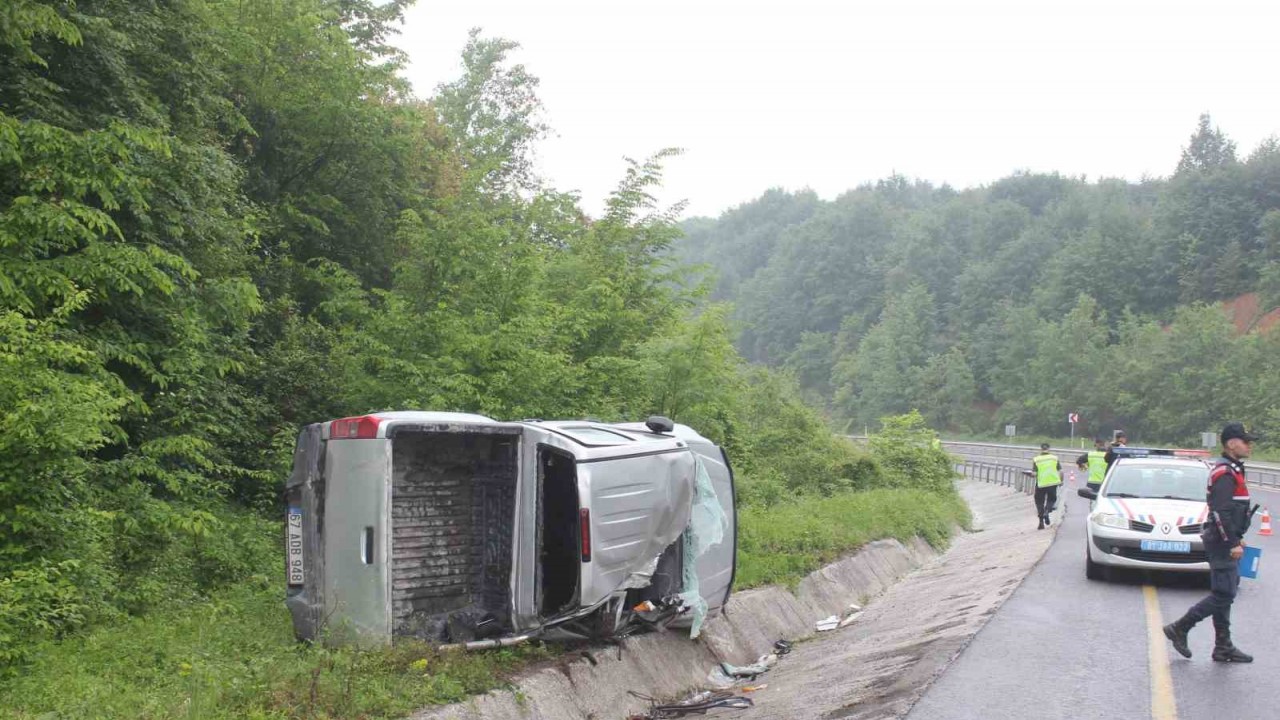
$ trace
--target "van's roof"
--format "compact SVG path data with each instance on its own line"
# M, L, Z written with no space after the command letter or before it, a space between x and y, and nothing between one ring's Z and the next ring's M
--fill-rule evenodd
M653 433L644 422L619 423L611 426L631 432L642 433L648 435L652 435L673 437L690 442L698 442L708 443L712 442L689 426L676 423L670 433L660 434Z
M496 421L491 418L477 414L448 412L426 411L383 411L369 414L387 421L432 423L451 422L471 422L492 423Z
M624 447L635 442L654 443L651 447L669 446L673 449L686 447L690 444L711 445L710 441L688 426L676 424L670 433L653 433L643 422L621 423L609 423L593 420L527 420L512 422L502 422L479 414L430 411L376 411L365 416L378 419L374 437L386 438L396 425L452 426L498 426L513 429L522 425L543 428L585 447L584 457L606 457L623 452L633 452ZM324 424L323 437L329 439L330 427L334 420Z

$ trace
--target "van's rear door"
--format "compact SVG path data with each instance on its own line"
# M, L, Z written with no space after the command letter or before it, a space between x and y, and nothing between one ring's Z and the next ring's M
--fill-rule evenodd
M387 555L390 545L391 441L375 437L356 439L330 438L327 443L325 466L326 488L323 523L323 539L325 563L324 584L324 603L336 640L362 640L366 642L388 642L391 636L390 587Z

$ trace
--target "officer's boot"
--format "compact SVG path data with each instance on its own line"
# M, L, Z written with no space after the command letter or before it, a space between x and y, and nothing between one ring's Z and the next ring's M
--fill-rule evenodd
M1184 617L1173 623L1164 626L1163 631L1165 635L1171 642L1175 650L1185 658L1192 658L1192 652L1188 644L1188 632L1195 624Z
M1215 634L1216 638L1215 647L1212 654L1212 660L1218 662L1252 663L1253 657L1236 648L1232 643L1229 624L1217 622L1215 618Z

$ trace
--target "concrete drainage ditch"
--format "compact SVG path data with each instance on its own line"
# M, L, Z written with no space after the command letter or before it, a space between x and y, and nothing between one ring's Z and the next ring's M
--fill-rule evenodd
M779 587L765 587L734 594L722 614L707 624L699 640L690 640L682 630L624 638L619 648L594 653L590 662L584 659L559 667L539 670L517 679L515 689L494 691L459 704L426 709L413 715L411 720L611 720L646 711L648 704L630 691L657 698L681 697L706 683L709 670L721 663L747 666L771 651L779 639L797 640L815 635L815 622L834 614L840 616L861 597L877 595L939 554L921 539L904 544L896 540L877 540L851 556L816 571L800 582L794 593Z

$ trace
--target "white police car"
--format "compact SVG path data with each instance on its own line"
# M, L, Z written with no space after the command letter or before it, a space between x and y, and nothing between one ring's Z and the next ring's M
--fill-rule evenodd
M1181 456L1174 451L1119 447L1117 457L1098 491L1082 487L1077 493L1092 500L1087 523L1086 574L1089 579L1105 579L1113 567L1181 572L1208 572L1209 568L1200 533L1208 515L1206 492L1210 467L1203 457Z

